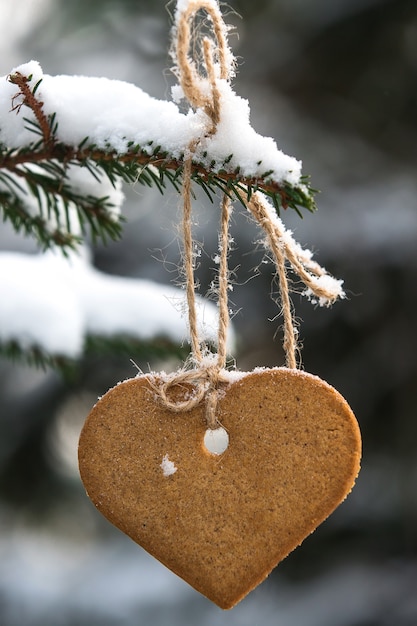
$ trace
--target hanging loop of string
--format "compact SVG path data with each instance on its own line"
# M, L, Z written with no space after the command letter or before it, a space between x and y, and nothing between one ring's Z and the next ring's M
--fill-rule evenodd
M232 73L232 57L227 42L225 25L220 10L216 4L208 0L196 0L189 2L185 9L179 13L175 35L175 46L174 57L177 63L176 72L185 97L191 106L195 109L203 109L211 121L211 126L207 130L208 135L214 133L220 118L220 95L217 84L217 78L229 80ZM211 23L213 32L216 40L216 44L210 39L204 36L202 44L204 67L207 77L201 76L195 62L189 55L193 42L192 30L191 26L197 14L201 10L205 11ZM210 94L207 93L207 80L210 86ZM219 58L217 64L215 57Z
M200 341L196 306L192 225L192 195L191 191L192 177L192 159L199 142L195 140L190 143L184 164L182 197L183 211L182 227L183 243L183 259L191 350L191 369L183 369L167 379L158 390L163 404L171 410L178 412L190 410L205 400L207 426L214 429L217 424L216 412L219 384L226 381L224 373L227 356L227 331L229 323L228 300L228 254L229 242L230 200L225 193L222 199L219 243L218 302L219 314L218 325L217 354L209 356L206 346ZM184 11L180 13L176 28L175 53L178 78L184 94L192 107L203 109L208 117L208 122L203 136L208 136L215 133L220 117L220 95L217 84L218 78L229 79L230 71L228 62L229 52L225 35L225 27L220 11L214 3L207 0L190 1ZM202 39L203 57L206 77L200 75L196 65L189 55L192 44L192 33L191 24L197 12L202 9L206 11L212 25L217 45L207 37ZM185 400L178 401L170 399L173 387L191 383L194 389L193 393Z
M195 298L194 279L193 244L191 230L191 213L190 178L184 183L183 198L183 215L184 265L186 277L186 290L190 336L192 353L191 360L194 369L181 370L170 377L158 389L160 397L164 405L171 410L178 412L191 410L205 399L206 422L209 428L216 428L217 424L216 410L219 384L228 380L224 373L227 357L227 331L229 324L228 299L228 261L230 206L230 199L224 194L221 205L221 223L219 239L220 259L218 277L218 306L219 310L217 352L213 359L208 356L208 351L201 342L199 337ZM194 388L193 394L183 401L170 400L170 390L175 386L179 386L190 383Z
M226 38L226 28L218 6L210 0L191 0L185 8L178 16L176 31L174 57L177 63L176 70L180 84L186 98L193 108L203 108L211 121L205 131L206 136L215 133L220 117L220 95L217 84L217 77L228 80L231 74L231 57ZM186 293L192 353L194 361L201 365L203 357L198 331L195 297L194 267L191 211L192 207L191 187L192 177L192 159L199 140L194 140L189 146L185 161L183 173L183 221L182 225L183 241L183 260L186 283ZM228 317L227 291L228 271L227 262L228 240L228 229L230 209L229 199L225 196L222 203L220 254L218 303L219 307L218 352L217 368L224 368L226 363L226 352ZM199 10L205 10L210 20L216 41L216 45L207 37L203 38L202 43L204 64L207 78L200 75L194 61L188 54L193 44L191 23L192 24ZM207 81L210 87L209 94L207 90ZM218 57L218 64L214 58Z
M174 69L185 97L193 108L203 110L207 116L207 124L202 130L199 137L190 143L184 160L182 197L183 211L182 231L183 237L183 258L191 349L191 355L184 368L167 377L157 390L163 405L174 412L189 411L204 401L206 420L209 428L215 428L218 423L216 414L219 386L228 381L225 371L227 354L227 330L229 323L228 300L229 273L228 269L229 227L231 204L228 195L224 193L221 204L221 217L219 233L219 265L217 294L219 311L217 353L212 355L199 337L195 294L194 257L192 227L192 181L193 157L201 140L215 134L221 115L221 95L219 79L229 81L233 73L233 57L227 45L227 30L216 0L190 0L181 3L176 13L176 23L173 55L176 65ZM330 304L339 296L344 297L340 282L328 276L323 268L311 260L311 256L294 241L283 225L266 199L259 191L250 194L241 189L240 198L265 233L267 246L272 253L276 268L282 307L284 334L283 344L287 367L293 369L297 368L297 331L294 325L286 267L287 261L306 286L306 295L315 297L319 303ZM206 36L201 39L200 68L189 54L194 45L192 27L197 11L205 10L214 35L214 40ZM188 386L194 390L185 397L182 392L179 400L174 388ZM201 65L205 74L200 73Z

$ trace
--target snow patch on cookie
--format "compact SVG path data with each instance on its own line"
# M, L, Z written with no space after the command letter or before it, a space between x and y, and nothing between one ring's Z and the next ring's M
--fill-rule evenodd
M171 460L169 460L168 454L165 454L160 465L161 468L165 477L167 477L175 473L178 469L175 465Z

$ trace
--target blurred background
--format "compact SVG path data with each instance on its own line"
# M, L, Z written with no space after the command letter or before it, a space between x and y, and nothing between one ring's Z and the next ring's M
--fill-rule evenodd
M294 303L301 330L304 368L328 381L344 395L358 417L363 436L363 467L354 491L340 508L254 592L227 614L199 595L107 523L88 501L78 476L75 452L80 428L95 399L119 380L136 374L127 355L86 357L72 382L56 374L0 360L0 623L5 626L219 625L260 626L414 626L417 622L417 334L415 321L417 302L417 3L413 0L233 0L222 8L237 31L229 39L240 64L234 90L250 100L252 125L259 133L274 137L283 151L302 160L304 174L311 174L313 187L320 189L317 214L281 216L300 242L315 250L317 260L336 276L344 279L349 298L328 310L316 309L294 294ZM105 76L133 82L157 98L169 98L171 81L167 51L173 4L157 0L0 0L0 75L31 58L39 61L45 73ZM95 266L111 274L144 277L167 284L178 275L179 246L175 231L178 216L178 198L173 192L163 195L138 185L125 189L127 225L122 241L93 249ZM283 364L277 313L272 297L272 266L262 262L258 231L237 208L233 220L235 246L230 265L237 270L233 295L234 323L238 337L237 364L240 369ZM197 198L198 227L197 237L204 242L207 263L202 262L199 275L203 294L210 281L210 256L216 248L217 208ZM0 224L0 249L34 252L34 243ZM161 367L161 361L149 359L139 363L144 369Z

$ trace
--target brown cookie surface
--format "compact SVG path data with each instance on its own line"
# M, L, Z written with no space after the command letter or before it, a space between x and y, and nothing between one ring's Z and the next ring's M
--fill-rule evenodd
M229 445L222 455L209 454L202 443L207 429L203 404L187 412L175 413L163 407L155 391L158 375L136 377L119 384L102 397L89 414L80 437L79 462L81 477L89 497L104 516L165 565L222 608L231 608L268 575L272 569L325 519L349 493L359 471L361 444L359 428L350 407L338 392L317 377L298 371L279 368L248 373L222 389L217 407L218 419L229 435ZM191 390L183 386L175 389L180 400Z

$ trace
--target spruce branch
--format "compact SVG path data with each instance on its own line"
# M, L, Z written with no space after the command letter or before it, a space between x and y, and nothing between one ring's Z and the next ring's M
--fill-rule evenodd
M26 204L17 196L9 191L0 191L0 204L3 209L3 221L9 221L16 232L22 233L26 236L35 236L38 241L45 250L53 244L65 250L68 248L75 248L81 241L80 237L69 232L58 228L54 229L50 229L45 219L40 215L31 215ZM3 173L0 173L0 183L6 180Z
M119 178L128 183L137 182L149 186L155 186L162 192L168 181L178 192L181 187L182 173L184 165L184 158L172 158L167 153L156 150L149 152L149 146L142 147L137 144L124 154L119 154L113 150L106 151L93 146L84 147L88 141L88 136L83 142L83 147L74 147L60 143L53 143L38 150L30 151L26 149L0 156L0 169L10 169L26 163L40 164L54 161L59 163L98 169L105 173L113 184ZM246 189L249 200L253 192L260 191L271 199L278 212L282 209L294 209L301 215L300 209L304 208L312 212L316 210L314 195L317 191L310 186L309 177L303 176L301 185L292 185L286 182L278 183L270 178L268 171L259 177L245 177L234 171L230 172L223 167L218 168L213 162L209 168L200 162L193 161L191 166L192 172L192 179L207 192L211 200L216 193L216 189L233 192L236 200L243 201L235 189Z
M35 94L42 80L39 80L31 91L29 84L32 79L31 74L27 77L17 71L13 74L10 74L8 78L11 83L15 84L19 87L20 91L12 97L12 111L20 112L22 106L26 106L32 110L38 123L44 143L46 146L52 141L53 135L53 128L52 126L53 118L48 119L43 110L43 102L36 98ZM22 99L16 103L20 97Z
M90 334L86 336L83 354L83 359L97 356L109 355L127 357L142 364L159 359L177 359L181 361L185 359L188 353L186 348L164 337L155 337L150 340L142 340L126 335L115 335L108 337ZM82 362L78 359L71 358L63 354L55 354L48 352L40 346L35 344L22 346L17 340L0 342L0 355L14 362L27 364L45 370L51 368L58 371L67 379L72 380L80 373Z
M94 239L119 238L122 220L117 213L122 200L121 183L140 184L158 189L162 193L170 186L180 194L183 189L185 164L189 164L191 139L195 136L200 138L190 164L190 178L213 201L219 191L248 208L254 196L261 194L270 200L273 208L278 214L284 209L294 209L301 217L303 209L315 211L314 191L307 177L301 177L301 163L281 152L273 141L256 134L245 117L238 116L239 124L229 117L233 131L226 141L220 131L217 138L221 144L215 144L215 134L206 134L197 110L184 116L174 104L155 100L137 88L118 81L101 83L99 79L44 76L37 62L31 62L0 83L0 114L0 210L16 231L36 238L43 249L59 248L73 261L72 249L78 248L88 234ZM13 333L5 333L0 342L0 354L41 366L57 368L66 374L73 372L80 355L99 352L126 353L138 359L184 356L183 350L175 340L137 339L131 329L122 337L116 329L112 338L84 333L81 352L62 354L66 347L45 348L36 332L29 343L20 343ZM97 114L97 92L101 93L104 109ZM249 149L240 136L241 124L250 144ZM230 94L229 106L235 102L235 94ZM155 124L148 123L155 110ZM255 158L258 154L263 155L264 162ZM106 108L106 97L112 104Z
M38 95L42 82L42 78L31 87L32 75L25 76L17 70L7 78L20 89L12 96L11 111L21 116L23 106L34 115L24 118L25 126L34 136L34 141L22 147L13 148L0 144L0 182L3 188L0 194L0 204L5 218L19 231L35 236L43 248L58 244L61 248L74 247L82 236L90 232L94 238L118 238L121 232L120 221L115 219L112 202L106 197L92 194L85 196L73 187L69 173L69 168L87 170L99 183L105 176L114 187L121 181L128 183L138 182L149 187L156 187L162 194L169 184L179 192L182 185L182 177L185 159L184 154L176 155L170 154L151 141L141 145L128 141L126 152L120 153L110 147L98 147L86 137L76 146L61 141L58 136L59 120L55 113L47 115L44 110L44 103ZM199 185L212 201L218 189L243 203L242 190L249 201L254 192L259 191L270 198L278 214L283 209L292 208L302 215L302 209L315 211L314 190L310 185L308 178L304 176L296 186L285 181L278 182L271 177L271 170L256 176L243 176L239 166L231 168L232 153L221 162L194 159L191 166L192 180ZM59 225L71 206L75 207L81 228L80 234L73 234L67 220L64 228ZM32 199L36 200L37 210L27 206ZM50 226L50 217L54 217L55 227Z
M259 191L271 199L277 211L290 208L294 209L301 215L300 209L304 208L312 212L316 210L314 195L317 191L310 186L309 177L302 177L302 185L292 185L288 183L278 183L270 178L270 172L266 171L261 177L245 177L234 171L227 171L226 166L232 155L219 166L212 162L210 168L197 161L192 161L191 168L192 180L204 189L212 201L217 189L235 194L233 200L243 201L237 190L246 189L249 200L253 192ZM181 187L184 158L172 158L165 152L160 152L157 148L149 154L149 147L143 147L136 145L124 154L118 154L114 151L108 152L91 147L78 150L68 147L67 158L74 163L81 163L92 162L104 170L111 180L112 175L116 174L127 182L137 181L143 184L157 187L162 193L167 179L178 191ZM56 158L54 154L50 158Z
M117 239L121 233L120 217L116 219L113 210L114 206L108 197L82 193L75 188L68 173L70 166L86 167L99 183L103 174L84 159L80 161L71 158L72 150L58 141L56 135L58 128L55 114L47 116L43 109L44 103L35 95L42 81L38 81L31 90L29 84L32 76L27 77L16 71L8 77L9 81L19 87L19 92L12 97L12 111L19 114L24 105L33 112L35 119L24 118L27 129L39 138L26 146L16 149L11 149L4 145L0 145L0 183L3 188L0 192L0 204L3 214L3 221L9 221L17 232L35 236L43 249L53 246L58 246L64 250L76 247L82 240L82 236L91 235L94 240ZM78 233L73 233L73 226L70 222L70 212L73 207L78 217Z
M12 341L0 342L0 355L5 358L17 363L22 363L46 370L49 368L60 371L65 378L69 379L73 378L76 371L77 362L75 360L63 355L52 354L46 351L41 347L36 345L24 346L16 340L10 340Z
M87 234L91 235L94 241L100 239L105 241L109 238L116 239L121 235L121 220L115 218L112 212L113 205L107 196L98 197L90 194L84 195L73 188L65 173L52 161L39 162L37 169L33 168L31 162L22 162L18 165L7 164L5 168L0 170L0 183L4 189L0 191L0 203L3 213L3 221L9 221L17 232L35 236L43 249L53 246L58 246L64 250L68 248L75 248ZM73 232L70 217L71 208L75 209L78 219L79 232Z

